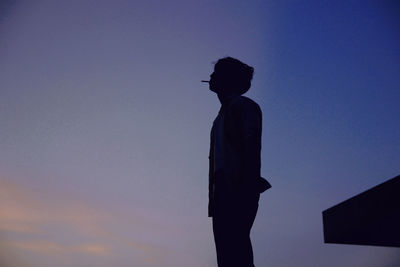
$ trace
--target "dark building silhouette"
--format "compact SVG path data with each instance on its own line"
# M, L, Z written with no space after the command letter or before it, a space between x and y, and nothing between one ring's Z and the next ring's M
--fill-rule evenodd
M324 239L325 243L384 246L400 247L400 176L397 176L360 194L353 197L322 212L323 218Z

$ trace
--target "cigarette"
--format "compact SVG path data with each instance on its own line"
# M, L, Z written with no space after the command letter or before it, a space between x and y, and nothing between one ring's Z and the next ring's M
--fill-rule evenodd
M209 83L210 81L205 80L201 80L201 82Z

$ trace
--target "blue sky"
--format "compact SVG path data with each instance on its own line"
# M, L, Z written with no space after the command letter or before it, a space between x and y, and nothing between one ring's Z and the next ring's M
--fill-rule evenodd
M256 68L252 87L247 95L259 103L263 111L262 175L271 181L273 188L262 195L258 214L252 232L256 266L397 266L400 262L399 249L392 248L323 244L321 211L399 174L400 150L400 111L397 104L399 99L400 66L398 5L393 1L378 3L374 1L46 1L21 1L4 1L0 6L0 126L0 248L0 264L7 266L182 266L217 266L210 219L207 215L207 201L209 130L219 108L219 101L200 80L208 78L217 59L228 55L235 57Z

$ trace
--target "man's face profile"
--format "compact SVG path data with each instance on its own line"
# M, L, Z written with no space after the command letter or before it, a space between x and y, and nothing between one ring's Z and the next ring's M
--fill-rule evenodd
M215 69L214 71L210 76L209 89L214 92L217 93L219 92L217 92L216 83L216 74Z
M218 94L223 94L226 87L225 85L227 80L226 80L227 78L222 75L221 76L221 71L218 71L216 67L213 72L210 76L209 89L214 92Z

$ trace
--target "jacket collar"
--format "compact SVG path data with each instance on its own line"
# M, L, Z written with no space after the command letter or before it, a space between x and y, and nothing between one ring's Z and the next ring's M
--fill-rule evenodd
M221 103L221 107L219 113L221 113L225 111L229 106L229 105L232 101L238 97L240 97L240 95L233 95L222 99L222 101L220 98Z

